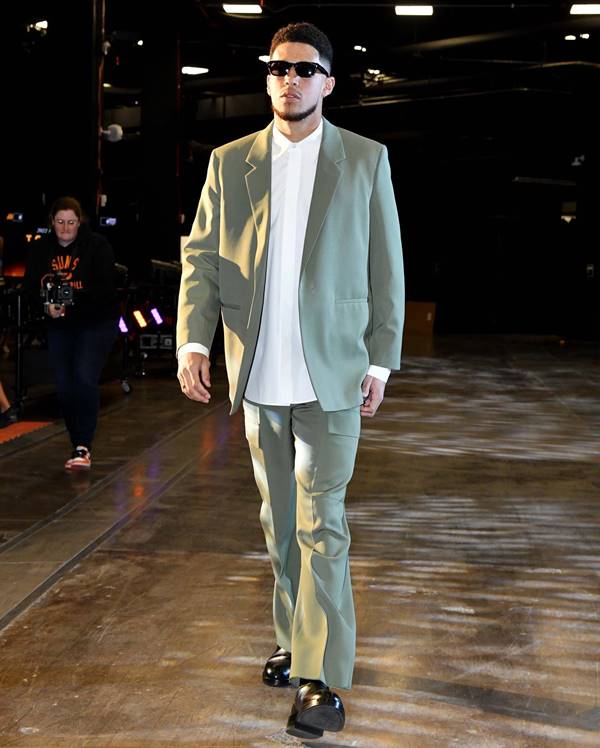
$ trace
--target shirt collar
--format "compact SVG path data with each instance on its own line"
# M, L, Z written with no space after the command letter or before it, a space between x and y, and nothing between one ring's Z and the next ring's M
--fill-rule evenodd
M291 146L303 146L318 140L321 140L323 129L323 119L321 119L317 128L309 135L300 141L294 142L290 140L273 125L273 141L283 153Z

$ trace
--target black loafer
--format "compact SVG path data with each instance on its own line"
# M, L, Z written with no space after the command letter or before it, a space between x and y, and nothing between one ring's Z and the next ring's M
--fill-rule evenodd
M263 682L267 685L274 687L286 687L290 685L291 653L280 647L279 646L268 659L263 670L262 676Z
M345 722L345 713L341 698L320 681L310 681L299 687L296 696L288 721L286 732L291 735L305 739L321 738L325 730L336 732L343 729Z

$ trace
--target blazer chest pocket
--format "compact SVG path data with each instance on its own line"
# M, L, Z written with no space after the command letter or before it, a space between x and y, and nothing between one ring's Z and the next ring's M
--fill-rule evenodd
M361 304L367 304L368 300L367 298L352 298L348 299L336 299L334 303L341 305L350 304L350 305L354 304L358 305Z

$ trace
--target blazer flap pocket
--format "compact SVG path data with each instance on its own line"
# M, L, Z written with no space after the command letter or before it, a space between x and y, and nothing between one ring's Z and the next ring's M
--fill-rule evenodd
M328 432L332 434L350 436L358 439L360 435L361 423L360 409L358 405L357 407L345 410L328 412Z
M365 297L363 298L356 298L340 299L336 299L335 302L337 304L366 304L369 300Z

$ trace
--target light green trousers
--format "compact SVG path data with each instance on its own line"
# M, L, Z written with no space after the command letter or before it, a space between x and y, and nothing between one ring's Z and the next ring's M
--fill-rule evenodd
M351 688L355 654L356 627L348 556L350 536L345 514L345 491L352 476L360 431L359 407L344 411L324 412L317 402L288 406L272 406L258 405L244 400L246 434L250 449L255 477L262 501L260 517L274 573L273 617L277 644L292 653L291 678L320 679L331 687Z

